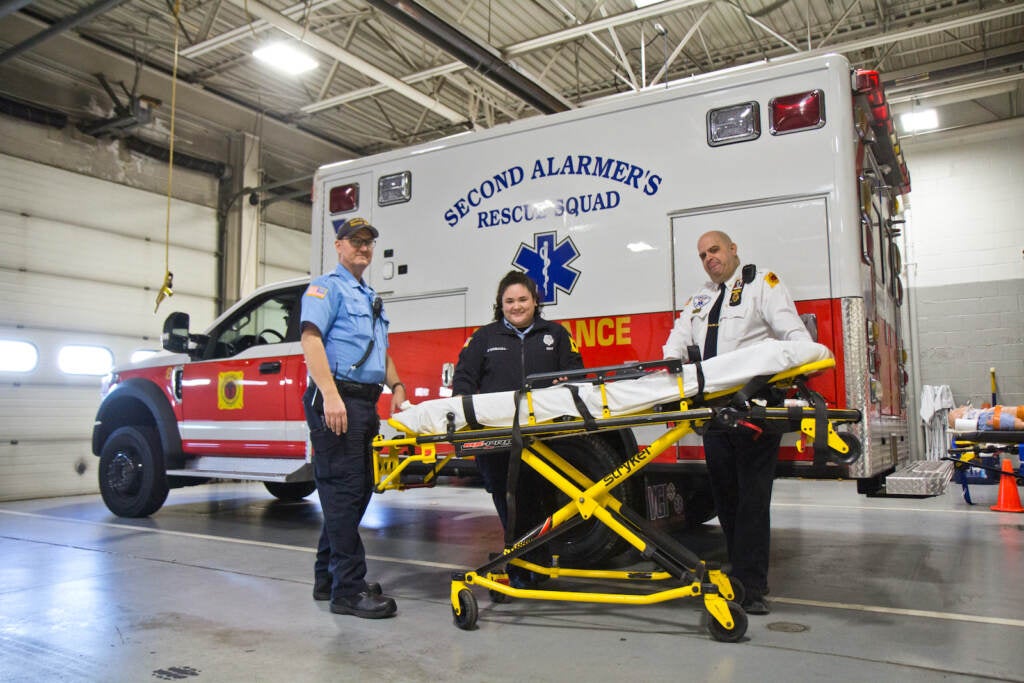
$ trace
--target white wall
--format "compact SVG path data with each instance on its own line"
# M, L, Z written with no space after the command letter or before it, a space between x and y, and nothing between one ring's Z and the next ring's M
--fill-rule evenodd
M39 364L31 373L0 372L0 500L97 492L97 459L91 452L91 430L100 398L100 376L70 376L58 369L57 354L67 343L104 346L113 353L116 364L124 364L134 350L159 348L162 319L173 310L189 311L195 329L206 327L216 315L218 242L216 208L219 181L211 176L176 168L171 206L170 259L175 294L154 313L155 297L164 275L166 214L166 164L122 149L116 141L90 139L70 129L59 130L0 116L0 338L29 342L39 350ZM259 284L306 274L309 261L308 217L303 232L294 226L309 209L291 202L274 203L259 227Z
M1011 121L902 140L912 182L907 226L907 270L912 320L915 327L915 389L919 394L921 384L949 384L958 403L973 401L975 406L992 399L988 371L995 367L998 387L998 403L1024 404L1024 117Z

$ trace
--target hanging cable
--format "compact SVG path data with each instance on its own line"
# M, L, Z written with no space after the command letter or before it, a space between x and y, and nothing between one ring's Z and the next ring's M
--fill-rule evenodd
M180 0L176 0L173 10L175 23L171 93L170 126L169 131L169 151L167 179L167 202L165 228L165 273L162 284L156 298L154 313L155 314L164 298L173 296L173 275L169 267L169 251L171 216L173 163L174 159L176 96L176 89L179 53L179 26Z

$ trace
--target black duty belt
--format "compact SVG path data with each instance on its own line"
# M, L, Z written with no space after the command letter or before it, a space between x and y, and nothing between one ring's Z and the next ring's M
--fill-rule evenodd
M368 399L373 402L377 401L382 391L382 386L378 384L367 384L338 379L334 380L339 393L343 396Z

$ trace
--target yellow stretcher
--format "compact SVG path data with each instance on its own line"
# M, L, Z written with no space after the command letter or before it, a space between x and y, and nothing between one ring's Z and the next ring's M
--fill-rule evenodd
M860 455L860 443L854 434L836 431L836 425L861 421L859 410L827 409L821 397L807 389L804 378L834 366L834 360L826 359L758 379L759 385L794 390L808 405L785 408L766 408L745 399L752 392L750 384L687 399L680 381L678 401L631 415L611 416L605 404L599 417L590 415L539 422L532 417L530 393L556 379L600 385L602 397L608 382L639 377L657 368L680 374L681 361L662 361L530 376L523 391L530 414L524 423L517 415L511 427L454 430L454 417L445 433L414 434L388 439L378 435L373 445L376 492L430 485L447 462L460 456L460 445L484 440L507 439L521 444L521 460L568 497L568 502L552 512L546 520L520 538L506 542L506 547L477 569L453 573L450 594L455 626L468 631L476 626L479 606L471 589L474 585L487 589L493 602L505 602L511 598L637 605L658 603L685 597L703 597L711 636L718 641L737 642L747 630L747 615L740 606L744 590L737 580L730 580L718 563L706 562L617 499L611 492L686 435L712 425L717 429L769 429L776 432L801 432L801 443L814 443L815 456L849 464ZM653 571L619 571L561 567L556 555L550 567L524 560L522 556L591 518L599 521L658 567ZM666 424L666 431L652 443L601 477L590 479L551 448L557 439L589 432L655 425ZM664 587L645 594L516 588L509 584L506 568L510 563L551 579L581 579L627 583L655 582ZM413 464L428 467L428 474L417 484L404 483L402 477ZM456 453L441 456L436 452L438 443L454 444Z

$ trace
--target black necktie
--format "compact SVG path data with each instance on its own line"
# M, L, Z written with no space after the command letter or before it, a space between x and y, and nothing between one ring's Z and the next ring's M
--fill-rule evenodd
M724 298L725 288L725 283L719 284L719 294L709 314L703 354L703 361L713 357L717 354L717 345L720 314Z

